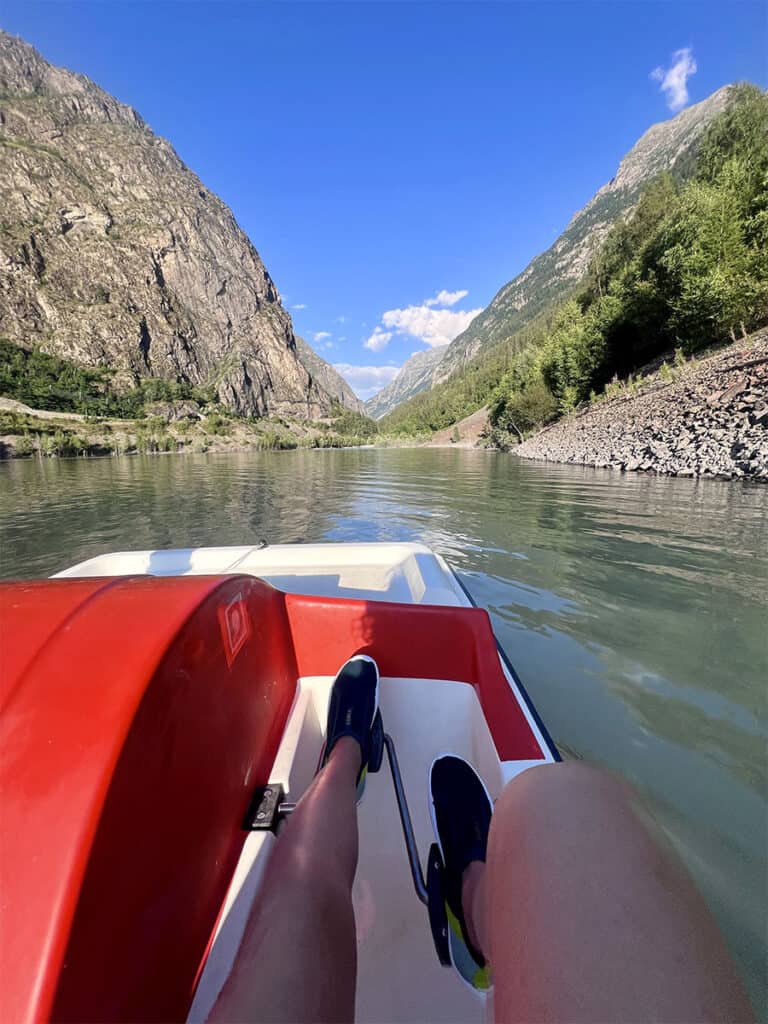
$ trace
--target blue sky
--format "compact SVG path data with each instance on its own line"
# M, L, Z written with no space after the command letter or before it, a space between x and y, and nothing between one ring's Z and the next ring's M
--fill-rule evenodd
M262 255L300 332L366 396L385 383L411 353L446 341L537 253L552 243L571 217L614 172L622 156L649 125L672 115L669 104L696 102L727 82L746 78L766 87L766 5L761 2L547 2L147 3L3 1L1 26L31 42L51 61L85 73L114 95L137 108L155 131L170 139L184 161L228 203ZM655 68L673 72L664 84Z

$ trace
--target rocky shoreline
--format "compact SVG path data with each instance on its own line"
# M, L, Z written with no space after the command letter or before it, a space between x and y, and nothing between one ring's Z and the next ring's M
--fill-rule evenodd
M616 397L606 398L550 426L520 444L513 452L523 458L680 476L726 479L748 478L768 482L768 328L723 350L674 370L674 380L671 369L643 379L636 390L626 389Z

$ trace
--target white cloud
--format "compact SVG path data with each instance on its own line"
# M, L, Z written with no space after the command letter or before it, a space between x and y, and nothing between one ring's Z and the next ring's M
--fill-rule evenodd
M369 337L364 343L364 347L372 351L378 352L385 348L393 336L393 332L384 331L380 326L377 326Z
M668 68L657 67L651 73L651 78L660 83L660 90L666 94L667 104L670 110L678 111L688 103L689 97L687 86L687 79L697 72L697 65L690 46L676 51L672 55L672 65Z
M448 307L453 306L459 301L468 295L468 290L459 290L452 292L443 289L433 298L425 301L424 305L430 307L435 306Z
M300 304L294 304L291 308L291 309L296 310L303 310L307 308L306 304L302 303L298 303Z
M421 304L390 310L383 313L380 323L364 343L364 347L376 352L382 351L396 334L417 339L430 348L445 346L466 329L474 318L481 312L480 308L469 310L456 310L445 308L455 305L469 294L467 290L448 291L442 288L434 297L424 300Z
M399 371L397 366L356 366L345 363L334 364L334 369L344 377L361 400L367 400L392 381Z
M336 318L336 322L343 324L346 322L346 316L342 315Z
M456 311L445 309L435 309L425 303L421 305L386 311L381 318L384 326L398 332L418 339L430 347L445 346L466 329L474 318L482 311L480 308L466 311Z
M313 334L313 339L315 342L319 342L332 336L330 332L324 331L318 331Z

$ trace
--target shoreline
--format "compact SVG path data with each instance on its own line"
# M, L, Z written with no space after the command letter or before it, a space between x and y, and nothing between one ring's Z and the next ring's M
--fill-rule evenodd
M75 460L109 459L126 457L131 458L147 456L155 457L162 456L218 455L252 453L271 454L278 453L313 452L374 449L383 450L392 450L402 448L419 448L425 446L412 444L402 445L325 445L321 446L299 445L291 447L262 447L252 444L223 444L197 449L192 446L183 446L173 450L138 450L110 451L98 450L99 446L94 446L94 450L86 450L76 453L46 454L38 451L20 454L9 452L0 453L0 464L24 461ZM8 439L0 437L0 443Z
M205 414L196 409L190 414L188 402L157 403L145 417L134 419L88 418L84 414L32 408L14 399L0 396L0 462L40 458L96 458L143 454L196 454L234 452L366 447L370 442L364 435L347 433L334 429L333 420L318 422L289 421L281 418L247 420L216 411Z
M668 363L646 377L609 386L610 394L546 427L505 452L526 460L683 477L768 483L768 327L747 338L695 360L671 367ZM0 412L17 416L24 429L0 435L0 462L55 458L110 458L122 455L217 454L289 450L444 449L498 452L502 450L480 442L489 424L485 408L427 438L389 436L361 443L344 443L343 439L283 421L265 421L257 427L215 416L208 425L203 417L194 423L160 422L157 418L140 421L89 422L80 414L35 410L4 397L0 402ZM89 436L79 438L77 450L44 446L45 433L70 439L82 430Z
M750 479L768 484L768 328L711 355L645 379L630 388L624 387L618 396L603 399L546 427L511 450L518 458L672 476L726 480Z

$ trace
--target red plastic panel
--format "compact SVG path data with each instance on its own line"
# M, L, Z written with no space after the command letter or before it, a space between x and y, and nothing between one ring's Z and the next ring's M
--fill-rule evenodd
M103 579L93 578L73 581L67 586L52 585L48 580L32 581L0 587L0 713L27 666L44 646L48 638L92 595L112 583Z
M362 600L286 595L286 603L300 676L333 675L344 661L355 653L367 653L376 659L382 675L464 681L475 685L500 760L542 760L545 755L502 671L489 616L481 609L371 602Z
M254 787L267 779L294 694L296 675L282 596L252 577L157 579L145 576L104 583L51 636L29 664L12 690L0 726L3 761L0 770L0 863L3 898L0 955L0 1018L17 1022L56 1018L76 1020L184 1020L190 1004L195 980L244 838L240 825ZM50 588L52 618L61 614L60 587L75 594L82 581L51 581L41 593L36 615L46 618L45 591ZM1 588L0 607L7 608L24 584Z

